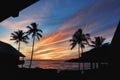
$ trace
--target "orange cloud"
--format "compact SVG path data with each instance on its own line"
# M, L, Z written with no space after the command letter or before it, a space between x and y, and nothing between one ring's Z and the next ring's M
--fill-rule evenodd
M53 34L51 34L49 35L40 40L40 41L36 42L35 46L36 45L36 48L35 49L37 49L38 48L38 46L49 46L49 45L56 45L61 43L65 43L67 41L68 42L70 40L70 37L67 37L68 35L72 34L74 32L74 30L71 30L71 31L64 31L63 33L62 31L59 31ZM66 37L66 38L65 38Z
M35 44L34 55L34 59L55 59L53 60L57 59L61 59L60 58L62 59L62 56L64 56L69 55L64 53L68 53L66 52L71 53L69 40L71 39L70 35L74 33L73 32L76 30L72 30L66 31L68 30L64 31L66 30L62 31L60 30L55 33L53 34L50 34L44 37L43 35L43 38L41 40L36 42ZM24 51L27 51L25 52L31 54L31 50L29 49Z
M56 50L54 50L48 53L42 54L40 54L34 55L35 60L36 59L45 59L58 60L65 60L77 57L78 55L76 51L77 50L74 50L72 51L67 48L66 49L66 50L64 48L63 48L60 50L58 49L60 48L56 48ZM64 51L66 51L66 53L62 53L62 51L61 50L63 50L64 49ZM74 57L73 54L73 53L75 53Z
M62 50L66 50L70 49L70 46L66 45L68 46L55 46L51 48L47 48L43 50L39 50L39 54L38 52L36 55L48 53L54 52L52 53L57 52L58 53L64 51Z

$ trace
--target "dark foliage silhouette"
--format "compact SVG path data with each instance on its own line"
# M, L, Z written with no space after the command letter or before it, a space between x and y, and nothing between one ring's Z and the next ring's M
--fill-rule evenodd
M22 31L24 30L17 30L19 31L15 31L12 33L11 34L12 39L9 40L14 40L16 44L17 42L18 44L18 49L20 52L20 42L28 43L27 39L28 40L29 39L27 35L26 36L25 32Z
M84 34L81 28L77 30L73 35L71 40L69 41L73 43L69 44L72 46L71 49L72 50L77 44L78 46L78 58L80 58L82 53L83 53L83 48L85 48L85 44L89 45L87 44L89 44L88 39L90 39L90 34ZM78 69L80 69L80 63L78 61ZM80 51L81 48L81 53Z
M89 44L88 38L89 40L90 38L90 34L84 34L81 28L77 30L73 35L71 40L69 41L73 43L69 44L72 46L71 49L72 50L78 43L78 55L80 59L81 55L82 52L83 54L83 48L85 48L85 44ZM80 54L80 49L81 47L81 52Z
M92 45L89 46L97 48L99 47L103 47L101 46L106 45L109 43L104 43L105 39L104 37L100 36L96 37L94 37L95 39L95 41L91 41Z
M15 31L12 33L11 34L12 39L9 40L14 40L16 44L17 42L18 44L18 49L20 52L20 46L21 42L28 43L27 39L28 41L28 38L29 40L28 35L24 34L26 33L22 31L24 30L17 30L19 31ZM24 61L24 56L23 59ZM23 65L22 66L23 68Z

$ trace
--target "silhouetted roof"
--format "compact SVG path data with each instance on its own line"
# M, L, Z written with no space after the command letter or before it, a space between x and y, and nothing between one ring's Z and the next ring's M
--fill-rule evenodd
M120 37L120 20L119 22L116 29L115 33L112 40L111 44L117 46L115 47L119 47Z
M6 19L7 18L13 16L11 17L15 17L19 16L19 12L32 4L40 0L1 0L0 3L0 22Z
M7 43L0 41L0 54L9 54L16 55L21 57L25 57L22 53L15 49L14 47Z
M106 45L108 46L105 46L97 48L91 49L91 50L84 53L81 58L81 61L87 61L100 62L100 61L103 62L108 62L110 58L109 53L109 49L110 45Z

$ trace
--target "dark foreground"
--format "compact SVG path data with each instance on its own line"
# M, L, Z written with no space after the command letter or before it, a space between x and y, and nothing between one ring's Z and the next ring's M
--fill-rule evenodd
M102 69L103 68L96 70L88 70L83 72L81 71L62 71L58 73L57 70L51 69L44 69L36 68L32 69L24 68L18 68L14 70L1 70L0 74L1 74L0 80L118 80L115 78L118 78L114 76L115 72L114 74L115 71L111 72L113 71L108 68L104 69L106 68Z

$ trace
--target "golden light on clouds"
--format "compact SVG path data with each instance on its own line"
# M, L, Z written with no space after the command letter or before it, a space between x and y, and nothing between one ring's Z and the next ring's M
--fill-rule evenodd
M93 40L95 36L102 36L106 38L109 42L111 40L115 30L116 26L119 16L118 11L120 11L119 9L119 5L118 1L117 4L114 0L101 2L95 0L96 4L87 4L86 2L82 1L78 0L78 2L72 2L72 0L66 0L61 2L61 0L54 0L53 2L49 1L41 0L40 2L21 12L20 16L14 19L12 18L10 18L2 22L1 22L0 26L2 27L0 31L3 33L0 37L0 40L11 44L12 45L17 49L18 45L13 42L15 41L10 41L10 35L13 31L17 31L19 29L26 31L27 30L26 26L30 25L32 22L36 22L40 25L44 25L46 27L45 28L41 26L40 27L43 31L43 33L46 28L46 33L44 33L42 38L38 41L35 42L34 53L34 59L52 59L54 60L63 59L61 60L66 59L74 58L78 57L78 50L77 46L72 50L69 49L71 48L69 40L71 39L73 34L78 28L82 28L84 33L90 33ZM21 43L21 51L26 57L26 59L30 59L32 47L32 39L30 39L28 44ZM84 50L85 51L89 50L91 48L87 46ZM83 5L79 5L80 1L81 3L83 2ZM67 10L65 13L64 10ZM110 14L111 12L112 10L112 14ZM82 6L85 5L84 7ZM61 5L62 3L62 7ZM77 7L76 5L77 3Z

